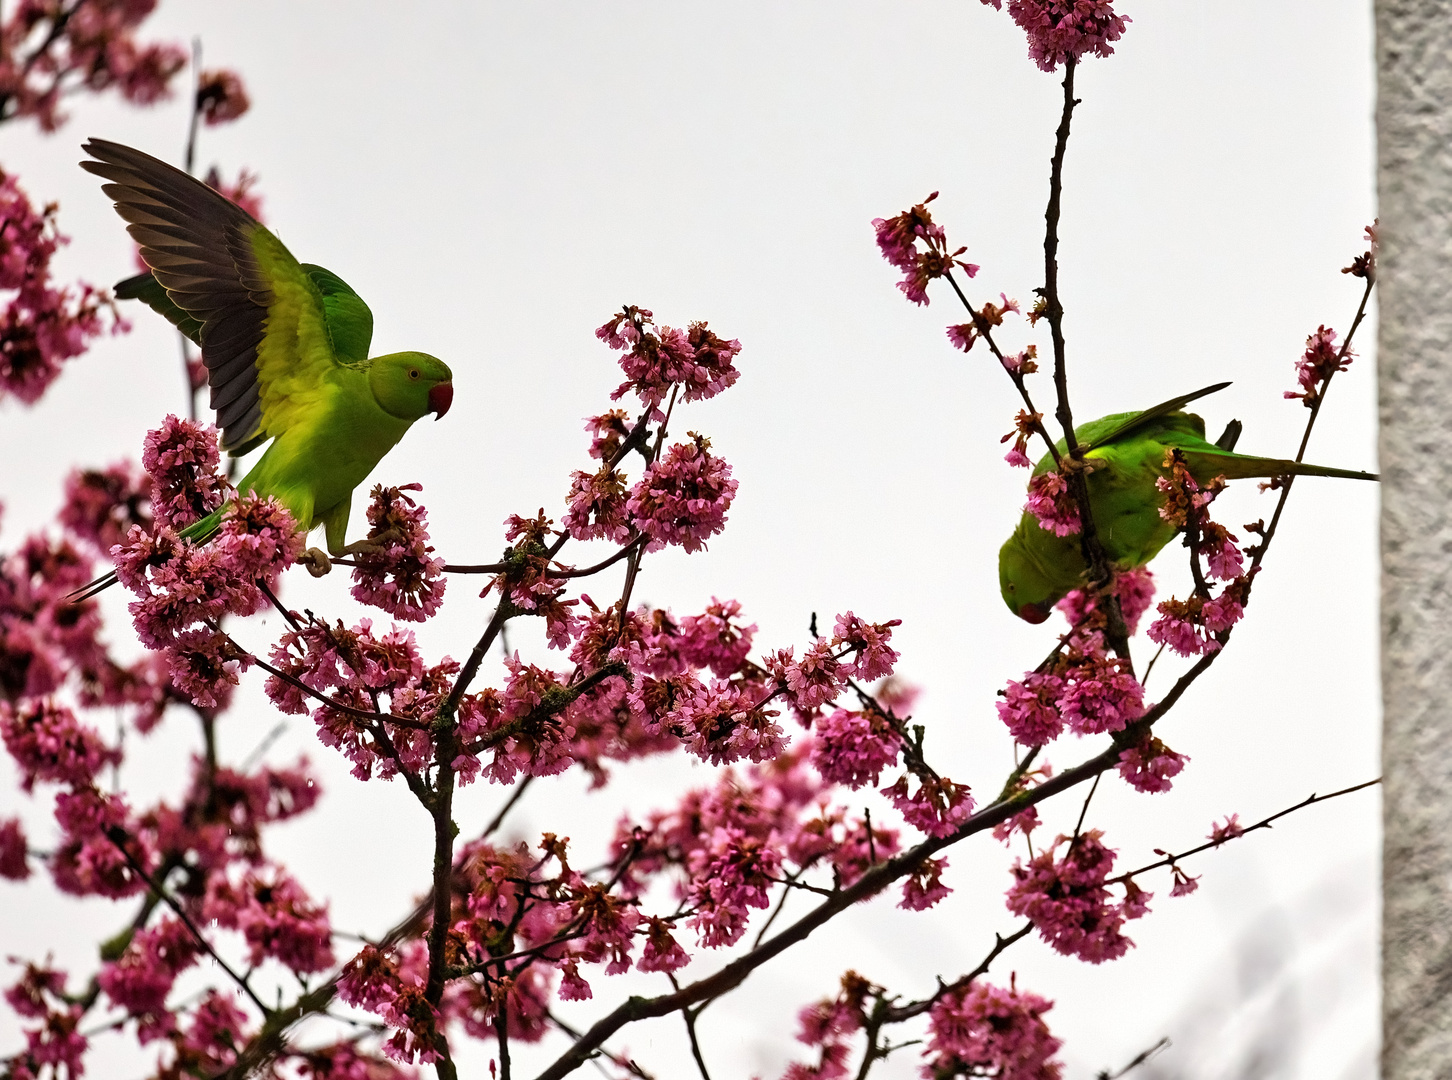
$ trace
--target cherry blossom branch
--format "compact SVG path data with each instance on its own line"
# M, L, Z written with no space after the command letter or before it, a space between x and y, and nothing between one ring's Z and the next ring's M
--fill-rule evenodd
M879 1046L878 1040L883 1027L912 1019L928 1011L944 996L966 988L976 979L987 973L993 961L1002 953L1033 930L1035 924L1028 922L1007 937L995 933L995 944L978 966L952 983L944 983L939 978L938 988L932 996L903 1005L893 1005L892 1000L879 992L871 1013L863 1020L867 1045L855 1080L866 1080L873 1065L880 1060L885 1060L890 1053L906 1044Z
M952 983L946 984L940 983L938 988L931 997L899 1006L888 1005L883 1009L882 1024L889 1024L905 1022L927 1011L944 996L965 988L975 980L988 972L994 960L1011 946L1028 935L1035 927L1030 920L1008 936L995 935L995 944L978 966Z
M591 576L626 558L647 538L642 534L637 534L615 553L603 561L584 569L562 569L550 573L551 578L578 578ZM500 563L467 565L446 564L443 568L445 573L468 574L500 574L511 568L509 563ZM335 559L333 563L354 564Z
M1374 272L1365 277L1365 284L1356 314L1337 355L1337 363L1327 375L1313 404L1301 442L1294 460L1300 463L1304 458L1310 436L1332 379L1349 352L1354 335L1364 319L1370 296L1375 284ZM1262 543L1257 547L1252 557L1250 582L1246 591L1247 600L1254 572L1262 563L1265 552L1274 536L1295 477L1289 476L1284 479L1280 495L1269 525L1264 531Z
M133 871L175 914L202 949L247 996L260 1011L265 1020L273 1014L253 990L247 978L237 973L215 950L180 904L165 890L162 884L155 881L128 849L125 842L130 838L125 830L116 825L104 829L104 834Z
M1157 861L1107 880L1105 884L1123 883L1141 874L1160 868L1174 866L1178 861L1221 845L1257 830L1270 828L1275 821L1312 805L1325 802L1382 783L1379 777L1324 795L1313 794L1300 802L1275 813L1251 825L1245 826L1238 832L1213 839L1180 853L1168 855Z

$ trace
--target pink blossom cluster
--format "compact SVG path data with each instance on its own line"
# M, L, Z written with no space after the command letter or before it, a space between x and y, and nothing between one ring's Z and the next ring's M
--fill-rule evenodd
M1013 467L1029 468L1033 464L1027 453L1028 442L1040 430L1042 414L1025 410L1019 410L1016 416L1014 430L1003 436L1000 441L1005 443L1012 439L1013 443L1004 460ZM1043 518L1039 520L1043 526Z
M159 428L149 431L143 442L142 465L149 477L152 512L161 524L172 530L182 530L219 508L229 493L229 485L218 471L219 453L216 429L212 426L168 415Z
M1008 13L1028 37L1030 58L1044 71L1054 71L1061 63L1078 60L1088 54L1106 57L1113 54L1112 42L1120 40L1130 19L1115 14L1110 0L1008 0ZM986 4L1001 10L1002 0L981 0Z
M1046 671L1029 672L1022 681L1010 681L997 705L998 714L1016 740L1027 746L1042 746L1061 735L1065 728L1079 735L1119 732L1144 713L1143 689L1122 658L1067 648Z
M897 287L915 304L924 305L929 303L926 287L929 281L946 276L957 266L971 279L980 268L959 258L967 248L962 247L950 252L944 228L935 223L927 207L939 194L933 191L923 202L891 218L873 220L877 244L884 258L904 275ZM966 339L958 346L966 349L972 342Z
M1009 911L1031 920L1041 937L1057 951L1095 964L1124 955L1133 942L1121 932L1125 920L1143 916L1150 895L1134 888L1121 903L1114 901L1106 885L1116 854L1102 843L1099 830L1088 830L1071 838L1062 835L1025 865L1020 859L1011 870L1015 880L1007 895ZM1061 845L1064 849L1062 857L1056 857Z
M1042 528L1060 537L1077 534L1081 528L1079 508L1065 476L1054 468L1031 477L1024 510L1035 518Z
M803 1008L798 1015L799 1029L797 1040L809 1047L819 1048L817 1064L792 1063L784 1074L782 1080L843 1080L850 1075L847 1064L851 1048L850 1039L866 1022L865 1004L868 996L883 992L855 972L849 971L842 976L840 992L834 997Z
M709 329L705 322L692 322L686 331L654 323L652 311L629 305L596 330L596 336L614 350L621 351L620 364L628 379L610 395L614 401L633 391L658 420L664 419L658 408L674 387L679 389L682 402L708 399L733 385L740 376L733 362L741 348L739 341L722 339Z
M214 126L234 120L245 114L250 106L250 100L241 77L234 71L226 69L202 71L199 77L195 96L197 109L206 125Z
M625 504L625 509L636 528L650 538L646 550L655 551L669 544L679 546L686 552L703 550L706 539L724 529L727 513L739 484L732 478L729 464L709 452L710 440L692 433L691 441L671 445L663 455L648 465L641 480L632 490Z
M0 171L0 401L7 392L26 404L34 404L59 374L62 362L84 353L90 340L104 332L103 312L109 311L113 333L127 328L103 292L83 282L73 287L58 286L52 279L50 264L55 251L68 240L57 231L55 203L37 212L13 175ZM0 48L0 118L6 103L5 74L8 53ZM1 39L19 17L17 13L0 30Z
M1168 791L1171 787L1171 779L1182 771L1189 758L1172 750L1156 737L1148 737L1145 741L1122 750L1117 768L1121 778L1139 791L1149 793Z
M972 311L974 318L970 323L950 325L946 329L947 336L954 347L968 353L979 337L983 336L993 327L1001 326L1005 315L1009 313L1020 314L1019 302L1000 293L1001 305L988 301L979 309ZM1010 373L1025 373L1021 363L1016 367L1009 366Z
M363 548L355 557L351 594L360 602L378 607L405 621L421 622L432 616L441 604L446 585L443 575L444 560L433 556L434 549L428 542L427 511L405 492L422 490L418 483L397 487L374 486L367 514L370 530Z
M0 26L0 113L0 121L33 117L44 131L52 132L67 118L60 110L61 99L80 90L99 92L115 88L130 104L149 105L167 96L169 81L187 65L187 51L178 44L141 43L135 35L155 6L155 0L84 0L63 6L40 0L21 0Z
M433 746L426 725L449 691L449 678L459 667L448 658L426 667L411 631L397 628L377 634L367 618L350 628L311 618L283 634L269 656L276 672L264 684L265 692L279 711L288 714L311 714L321 743L339 751L351 762L353 775L360 780L395 777L401 771L416 774L430 763Z
M56 969L26 964L20 980L5 991L5 1000L22 1021L30 1021L21 1028L26 1041L26 1048L7 1062L8 1072L18 1080L29 1080L47 1074L58 1079L64 1073L66 1080L80 1077L84 1072L83 1056L89 1047L89 1040L77 1030L84 1011L67 992L65 973Z
M1335 372L1347 370L1355 357L1349 348L1336 347L1337 331L1322 325L1307 338L1305 350L1296 364L1297 381L1301 388L1299 392L1286 390L1283 395L1287 399L1300 399L1308 409L1317 406L1325 386Z
M956 1076L987 1076L1005 1080L1060 1080L1063 1065L1054 1057L1063 1043L1052 1035L1043 1017L1054 1005L1039 995L1018 991L1013 981L1007 989L976 979L966 987L950 990L935 1003L929 1015L929 1037L922 1076L929 1078Z
M58 516L59 523L72 535L85 542L100 555L123 542L133 524L148 532L154 527L150 510L152 486L150 477L139 473L130 462L122 461L101 470L75 470L67 478L65 484L65 501Z

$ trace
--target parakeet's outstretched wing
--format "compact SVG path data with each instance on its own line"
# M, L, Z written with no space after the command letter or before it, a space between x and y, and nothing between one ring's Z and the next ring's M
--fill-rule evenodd
M200 345L201 323L175 304L153 275L148 271L117 283L112 290L117 299L138 299L169 321L185 336L194 343Z
M1141 430L1161 417L1178 411L1191 402L1228 387L1231 383L1226 381L1171 399L1144 411L1131 415L1109 431L1097 436L1085 451L1091 450L1115 443Z
M364 363L371 334L371 313L342 280L319 267L303 267L272 233L234 203L187 174L135 149L95 138L83 148L96 159L81 166L111 182L102 188L114 201L169 304L199 326L195 338L200 343L224 450L237 455L287 430L319 403L330 371L338 365ZM142 281L135 286L135 295L171 319L168 311Z

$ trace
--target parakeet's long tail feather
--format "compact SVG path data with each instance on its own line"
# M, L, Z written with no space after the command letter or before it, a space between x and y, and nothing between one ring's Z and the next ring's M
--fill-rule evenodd
M1266 458L1225 452L1182 450L1182 454L1192 474L1201 484L1222 475L1229 479L1256 478L1303 475L1378 481L1379 475L1362 471L1350 470L1300 463L1291 460Z
M181 538L194 540L198 545L205 544L213 538L220 529L220 525L226 506L222 507L183 529L178 534ZM67 595L64 599L71 604L79 604L98 595L117 583L117 574L113 571L96 579L79 589Z

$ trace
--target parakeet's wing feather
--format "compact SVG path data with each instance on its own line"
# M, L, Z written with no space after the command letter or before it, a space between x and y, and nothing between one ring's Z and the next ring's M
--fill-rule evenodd
M173 324L179 331L196 344L200 344L201 322L191 316L175 304L150 271L117 283L113 288L116 299L138 299Z
M325 316L334 350L340 362L349 365L358 365L367 362L373 329L373 318L370 309L351 287L334 273L319 265L303 263L302 268L321 294Z
M1085 451L1112 444L1140 431L1161 417L1178 411L1191 402L1228 387L1231 383L1226 381L1169 400L1129 417L1108 431L1097 436Z
M111 182L102 188L115 202L155 279L173 305L201 325L198 334L224 450L237 454L287 430L314 408L331 370L344 361L335 348L323 291L274 235L234 203L187 174L141 152L116 143L93 139L83 148L97 160L82 162L83 167ZM347 336L350 355L358 338L356 312Z

